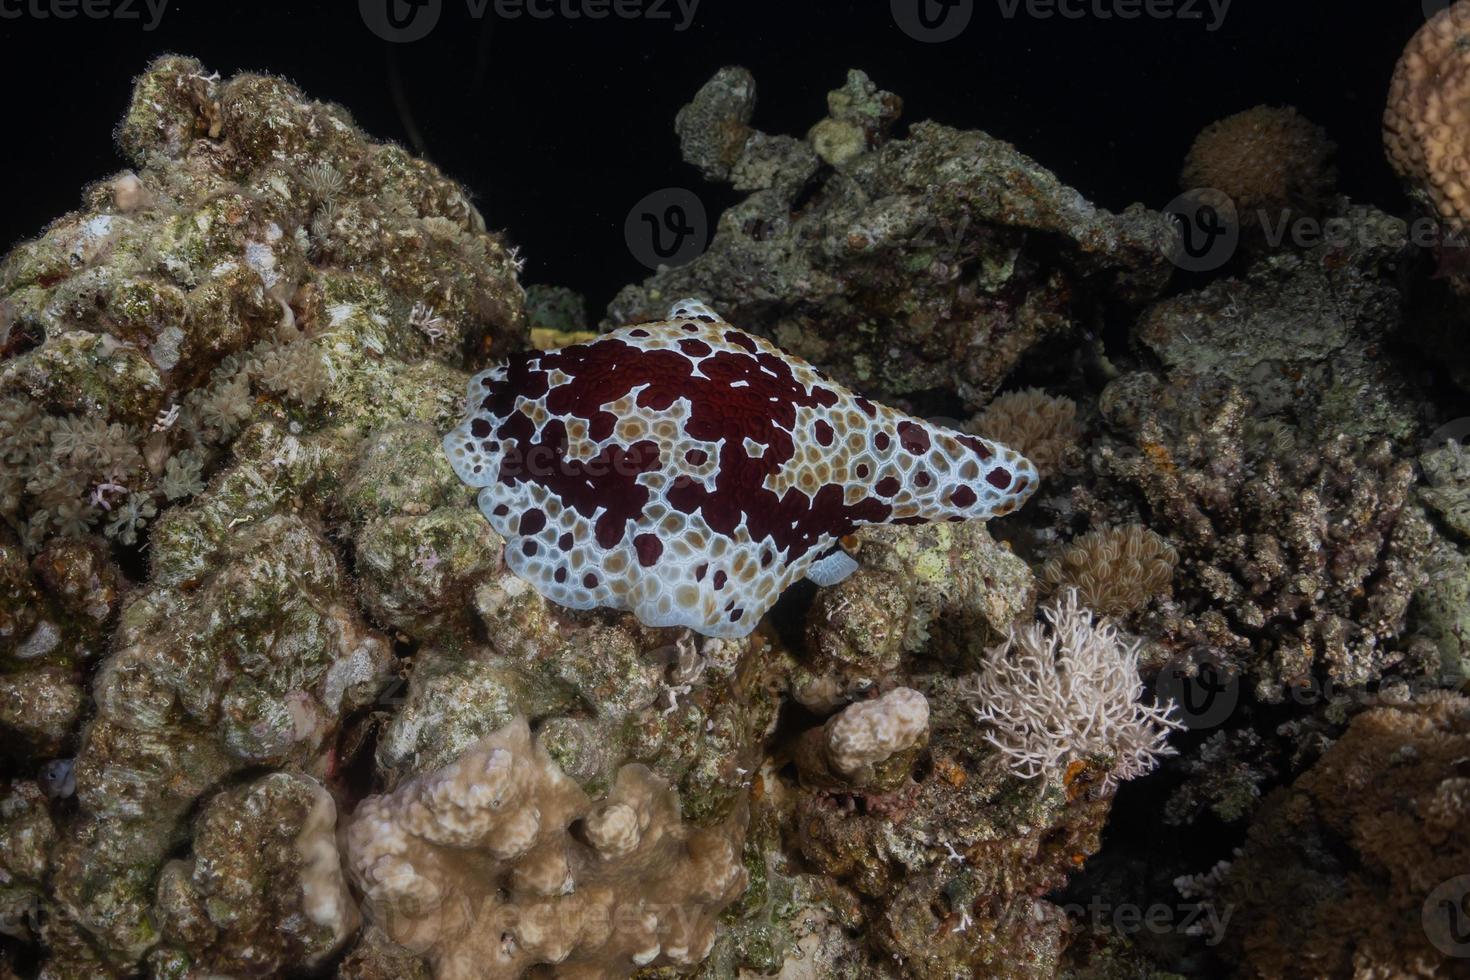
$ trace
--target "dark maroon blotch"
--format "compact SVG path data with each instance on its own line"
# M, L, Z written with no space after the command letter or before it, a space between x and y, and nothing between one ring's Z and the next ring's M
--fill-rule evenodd
M640 564L644 567L651 567L656 563L663 551L663 545L660 539L654 534L645 533L635 536L634 545Z
M519 524L519 533L523 535L532 535L540 532L546 526L546 518L544 512L538 508L532 508L522 514Z
M901 421L897 427L900 444L909 454L918 455L928 451L931 445L930 435L921 425L908 421Z

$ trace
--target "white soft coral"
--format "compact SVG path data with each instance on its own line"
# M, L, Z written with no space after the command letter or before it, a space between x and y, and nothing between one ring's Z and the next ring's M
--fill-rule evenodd
M1144 689L1138 673L1138 643L1125 640L1110 623L1095 621L1092 611L1079 605L1076 590L1069 589L1043 612L1047 624L1033 623L1012 632L1006 642L989 650L982 670L962 681L962 691L976 718L990 727L985 739L1008 756L1013 772L1024 778L1061 774L1072 761L1099 758L1111 760L1102 789L1151 771L1161 756L1176 752L1166 744L1169 731L1183 726L1171 718L1174 702L1144 704L1138 700Z

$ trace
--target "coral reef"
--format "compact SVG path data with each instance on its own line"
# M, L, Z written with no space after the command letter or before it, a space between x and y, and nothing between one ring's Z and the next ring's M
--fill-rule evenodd
M1075 766L1098 766L1103 791L1118 781L1135 778L1153 769L1160 757L1176 753L1166 742L1170 729L1183 727L1171 717L1174 703L1143 705L1139 700L1144 688L1138 673L1138 643L1122 640L1113 626L1095 622L1092 612L1078 604L1078 591L1069 588L1058 601L1044 609L1047 626L1035 623L1013 630L1005 643L992 649L980 671L961 684L963 693L977 719L989 729L984 738L1007 756L1015 773L1023 778L1076 778Z
M1268 799L1253 823L1241 856L1232 863L1215 901L1234 905L1236 921L1226 940L1242 963L1242 976L1296 978L1357 974L1414 977L1450 976L1457 970L1456 945L1442 911L1433 904L1441 885L1462 880L1470 861L1470 785L1461 773L1470 740L1470 700L1436 691L1411 701L1374 707L1357 716L1344 734L1309 771ZM1464 887L1450 894L1450 901L1463 901Z
M1153 599L1169 596L1178 554L1167 541L1142 525L1133 524L1091 532L1071 542L1060 554L1048 561L1042 570L1042 580L1053 590L1074 589L1085 606L1104 615L1120 617L1139 610Z
M610 306L606 327L654 319L678 296L699 296L743 329L761 334L791 353L818 365L848 386L903 406L903 399L932 389L950 392L979 409L1030 349L1045 341L1065 339L1105 306L1139 304L1154 297L1168 278L1168 265L1158 245L1167 227L1161 216L1137 207L1117 216L1093 207L1038 165L1001 140L928 122L915 123L903 139L887 138L901 102L856 71L829 99L830 116L813 127L807 140L764 134L749 127L757 87L748 71L723 68L680 113L678 127L685 159L707 175L753 193L722 215L708 251L685 266L668 269L622 291Z
M1210 124L1196 138L1189 151L1179 180L1182 189L1212 189L1227 194L1243 227L1278 228L1293 217L1318 213L1326 206L1334 188L1335 173L1330 163L1335 147L1323 130L1299 114L1294 107L1257 106Z
M707 955L715 939L714 916L744 889L747 874L740 861L744 819L701 831L682 826L676 794L642 765L623 768L608 796L596 805L564 774L519 717L470 749L448 768L408 781L389 796L367 798L360 805L346 831L348 866L361 886L371 914L390 937L430 958L436 978L517 978L536 964L556 965L560 972L590 975L630 975L635 967L698 963Z
M1470 59L1465 50L1466 29L1470 24L1470 3L1458 0L1435 13L1409 41L1394 71L1383 119L1384 144L1390 163L1432 214L1437 215L1451 231L1462 232L1470 218L1470 188L1466 183L1463 165L1470 147L1465 140L1465 95L1470 89Z
M222 78L171 55L142 74L117 136L132 168L88 187L79 206L0 262L0 954L0 975L55 980L328 975L354 980L556 976L914 978L1452 974L1440 910L1466 865L1464 769L1470 625L1470 469L1441 399L1403 341L1444 344L1405 306L1417 269L1401 222L1328 194L1320 133L1292 114L1260 111L1212 127L1195 155L1257 182L1230 191L1262 208L1317 209L1346 231L1316 244L1255 242L1228 268L1167 286L1166 221L1141 207L1109 215L1002 141L928 122L897 131L900 99L853 71L803 139L754 130L755 80L741 68L721 69L675 121L686 161L749 196L727 211L705 256L621 291L603 328L665 315L674 296L700 295L750 336L689 305L651 354L690 340L759 360L762 386L794 369L769 341L853 388L850 462L880 449L865 397L897 404L934 446L938 412L1035 455L1047 484L1028 506L990 521L819 525L811 579L751 606L739 636L713 636L601 603L577 610L552 600L517 555L542 533L524 511L487 521L440 442L458 423L473 374L492 364L574 359L639 337L588 333L582 300L568 290L520 288L521 263L453 181L276 77ZM1075 912L1078 899L1140 904L1165 897L1212 907L1225 935L1106 933ZM678 371L635 374L613 423L675 403L651 381L688 382ZM721 404L767 418L800 400L788 389L756 407L727 390ZM1427 57L1412 53L1420 109L1434 104ZM804 461L827 462L816 426L794 443ZM1229 702L1206 718L1196 695L1213 680ZM848 504L886 493L855 475ZM575 535L595 536L601 493Z

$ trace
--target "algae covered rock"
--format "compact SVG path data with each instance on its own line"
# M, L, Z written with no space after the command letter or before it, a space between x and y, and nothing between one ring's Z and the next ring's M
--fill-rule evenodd
M677 126L686 160L707 174L754 193L723 214L707 251L686 265L658 272L644 283L626 287L611 304L606 327L656 318L674 297L696 295L743 328L763 334L857 389L892 401L933 389L951 392L973 408L981 406L1028 351L1047 340L1066 338L1103 303L1138 304L1153 297L1169 278L1169 267L1159 246L1166 226L1161 216L1136 207L1118 216L1095 207L1007 143L980 132L959 131L933 122L915 123L903 139L887 135L902 103L856 70L828 99L830 114L802 140L759 133L748 126L755 99L755 80L744 69L723 68L679 115ZM824 160L838 172L818 173Z
M163 940L149 955L150 968L158 975L204 970L236 976L268 976L317 965L336 951L358 925L358 913L342 875L336 844L336 809L330 795L318 783L299 775L272 773L246 786L212 797L196 821L191 856L170 861L159 874L155 914Z

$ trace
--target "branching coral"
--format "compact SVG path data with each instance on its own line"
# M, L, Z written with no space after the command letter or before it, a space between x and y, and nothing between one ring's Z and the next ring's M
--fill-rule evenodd
M1176 591L1191 611L1167 615L1160 627L1173 641L1205 649L1217 663L1238 663L1252 656L1260 695L1274 699L1284 696L1284 686L1310 685L1318 672L1341 684L1364 684L1405 656L1393 643L1403 629L1410 600L1424 578L1422 563L1432 535L1421 513L1410 503L1415 471L1410 460L1396 459L1388 441L1363 442L1344 434L1326 440L1312 454L1248 440L1243 432L1248 401L1239 389L1217 391L1212 404L1195 407L1150 379L1134 379L1136 398L1123 392L1121 382L1104 394L1105 413L1135 426L1134 445L1122 451L1104 446L1094 461L1100 471L1136 488L1148 503L1154 529L1166 532L1182 556Z
M1142 525L1135 524L1091 532L1073 541L1043 567L1042 578L1054 590L1074 588L1086 606L1104 615L1123 616L1140 609L1153 599L1168 595L1177 562L1177 552L1167 541Z
M1170 717L1174 704L1140 704L1143 686L1138 673L1138 643L1124 640L1110 624L1094 622L1093 613L1079 605L1076 590L1067 590L1059 601L1043 609L1047 625L1033 623L1014 631L1008 641L990 650L984 667L965 681L964 692L977 719L989 728L984 738L1010 758L1014 772L1025 778L1061 776L1072 762L1102 761L1104 789L1152 770L1161 756L1176 752L1166 744L1169 731L1183 726Z
M595 806L532 737L525 720L517 719L476 745L448 767L405 783L391 794L367 799L359 807L345 835L349 869L363 889L372 916L395 940L429 956L439 980L514 980L539 964L590 976L630 976L640 966L691 965L706 957L714 940L714 916L743 890L748 875L739 860L744 821L702 830L682 825L675 793L643 766L624 767L608 797Z

